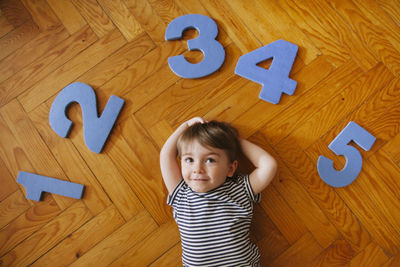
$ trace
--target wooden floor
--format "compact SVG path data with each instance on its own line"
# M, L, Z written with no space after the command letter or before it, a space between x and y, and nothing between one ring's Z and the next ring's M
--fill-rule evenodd
M180 236L170 208L166 204L167 193L159 171L159 150L165 140L180 123L194 116L231 122L242 135L272 153L279 160L279 172L273 182L262 194L262 202L255 207L252 235L262 254L262 266L400 266L400 3L395 0L312 0L306 1L270 0L0 0L0 266L7 266L105 266L181 266ZM59 137L50 127L48 120L50 108L57 94L67 85L77 81L87 83L96 91L100 113L112 94L125 99L125 105L102 153L94 154L84 144L81 107L74 103L66 112L75 125L68 138ZM184 40L165 42L164 36L167 25L182 14L205 14L217 22L219 33L217 40L225 47L226 59L221 68L214 74L198 79L183 79L173 73L167 63L168 57L183 54L193 63L202 61L202 52L188 52L186 40L197 36L194 30L186 31ZM290 75L298 84L293 96L283 95L279 104L275 105L258 99L261 85L233 73L239 57L282 38L299 46L299 50ZM350 186L335 189L324 182L317 173L317 161L320 154L332 159L337 170L343 168L345 160L329 150L328 146L350 121L354 121L377 138L371 150L365 151L356 145L363 158L362 172ZM24 187L16 182L19 171L24 171L83 184L86 188L82 201L47 193L41 202L26 200ZM241 168L246 171L252 169L245 162Z

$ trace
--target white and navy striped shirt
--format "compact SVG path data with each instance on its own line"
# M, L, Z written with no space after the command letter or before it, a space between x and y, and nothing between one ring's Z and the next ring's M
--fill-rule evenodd
M249 234L253 211L253 202L260 202L260 194L255 196L251 188L248 175L239 175L232 178L227 178L225 183L217 188L205 193L198 193L194 191L182 180L177 186L172 195L168 196L167 203L173 207L173 214L180 231L182 246L182 260L184 266L259 266L259 260L260 256L256 245L251 242L249 238Z

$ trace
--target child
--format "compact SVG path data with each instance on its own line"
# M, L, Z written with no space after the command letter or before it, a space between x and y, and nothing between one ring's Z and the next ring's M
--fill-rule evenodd
M184 266L259 266L259 260L260 256L257 247L249 240L249 230L253 212L253 202L260 201L260 192L270 183L274 176L277 168L277 164L273 157L261 148L250 142L239 138L236 129L225 123L213 121L205 122L201 117L196 117L189 120L178 127L165 143L160 153L160 162L162 175L169 194L167 203L173 207L173 214L181 234L182 248L182 260ZM238 165L237 156L240 149L256 168L250 175L234 175ZM178 155L181 161L181 167L176 159Z

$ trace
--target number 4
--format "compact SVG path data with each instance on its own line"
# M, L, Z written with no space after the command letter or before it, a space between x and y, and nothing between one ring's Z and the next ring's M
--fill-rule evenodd
M354 122L351 121L334 140L330 143L329 148L337 155L343 155L346 159L346 166L340 171L336 171L333 167L333 162L329 159L323 156L320 156L317 163L318 172L323 181L334 187L343 187L348 185L354 181L360 172L362 167L362 157L359 151L354 147L347 144L352 140L365 150L368 152L376 140L377 139L364 129Z
M288 77L293 65L298 50L298 46L284 40L278 40L274 42L253 51L240 57L236 66L235 73L245 78L249 79L262 85L262 89L259 97L264 100L278 105L282 93L285 93L289 95L293 94L298 83ZM273 58L270 68L267 70L256 65L262 63L260 62Z

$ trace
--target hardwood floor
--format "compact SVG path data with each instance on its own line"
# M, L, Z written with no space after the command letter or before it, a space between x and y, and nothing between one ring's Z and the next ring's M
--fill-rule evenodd
M160 174L158 157L161 146L178 125L194 116L227 121L237 127L241 135L269 151L279 161L279 171L273 182L262 194L262 202L256 205L251 236L261 250L262 266L400 266L400 4L394 0L248 0L0 0L0 266L7 266L122 266L181 266L180 235L166 201L167 193ZM101 154L92 153L84 143L82 109L76 102L66 111L74 126L68 137L63 139L51 129L48 118L52 103L59 92L74 81L91 85L97 95L98 109L102 112L112 94L124 98L125 104ZM298 84L293 96L283 94L278 105L259 99L261 85L234 74L239 57L282 38L299 46L299 50L289 76ZM168 57L183 54L192 63L202 62L203 56L200 51L187 52L187 40L197 36L196 30L185 31L182 41L164 41L167 24L185 14L204 14L217 22L219 33L217 39L225 49L225 61L217 72L199 79L184 79L174 74L168 65ZM352 120L377 138L370 151L355 146L362 156L362 171L350 185L338 189L323 182L317 171L318 157L323 155L333 160L336 169L344 169L346 158L334 154L328 146ZM84 196L80 201L47 192L39 202L26 199L25 187L15 181L20 170L85 185ZM240 166L244 172L252 169L247 161ZM268 68L268 63L260 63L262 67Z

